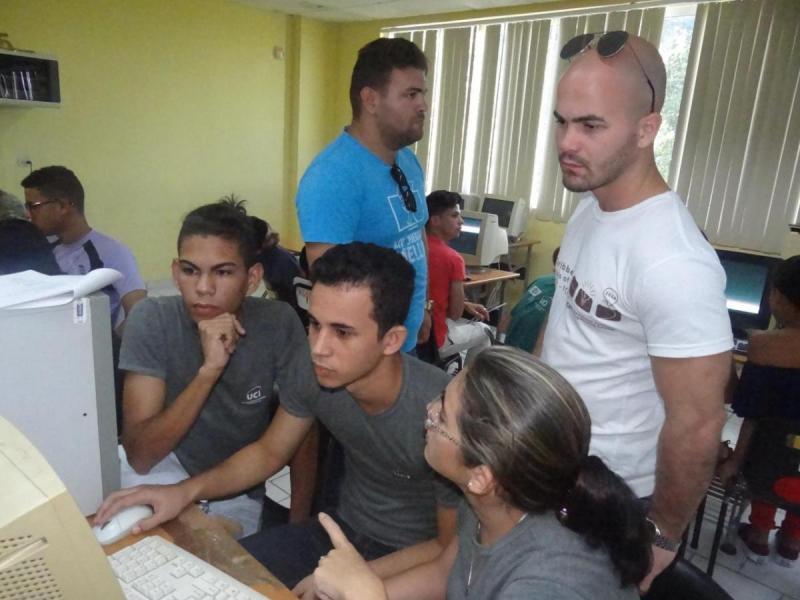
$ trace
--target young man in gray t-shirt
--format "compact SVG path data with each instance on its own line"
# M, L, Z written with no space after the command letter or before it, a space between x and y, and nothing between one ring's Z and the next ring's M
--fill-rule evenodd
M128 320L121 351L120 368L125 371L123 445L125 452L121 464L123 486L147 483L173 483L212 468L260 437L269 423L274 384L289 402L308 401L320 392L313 376L307 343L300 321L288 304L246 296L261 282L262 268L256 260L257 245L245 211L229 202L204 205L186 215L178 240L178 257L173 263L173 276L182 295L147 299L137 305ZM264 490L212 504L212 512L237 520L247 535L257 530ZM293 504L295 515L310 504L311 490L302 486L303 481L313 481L313 473L303 473L299 460L292 474L298 482Z
M314 265L309 313L311 354L317 381L325 389L317 399L284 399L266 433L218 467L173 486L153 487L112 495L98 511L97 521L103 521L122 507L142 503L156 506L156 514L139 525L145 530L177 515L189 502L236 493L280 470L317 416L341 444L345 454L345 476L336 515L341 525L358 536L350 538L362 554L374 560L373 568L383 578L436 557L455 534L455 508L460 494L437 477L425 462L423 429L427 403L439 394L449 380L444 373L400 352L408 332L403 325L413 289L413 267L396 252L370 244L356 242L332 247ZM288 586L312 572L318 561L331 547L327 534L315 521L268 530L243 540L243 544Z

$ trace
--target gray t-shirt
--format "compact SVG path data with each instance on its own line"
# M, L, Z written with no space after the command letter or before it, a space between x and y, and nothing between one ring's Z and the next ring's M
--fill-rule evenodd
M450 379L443 371L403 353L403 380L401 390L393 406L379 415L367 415L345 389L322 390L318 397L296 401L281 396L281 403L285 410L298 417L316 416L344 448L345 471L337 512L341 519L358 532L389 546L400 548L434 538L437 532L436 505L455 506L460 498L459 491L433 472L424 459L424 423L427 403L440 394Z
M482 547L477 542L477 518L467 503L463 502L458 511L458 555L449 576L447 588L447 600L461 600L468 597L474 600L574 600L638 600L639 596L634 586L621 587L619 577L606 551L601 548L591 548L579 534L562 525L552 512L537 514L531 513L500 540L488 547Z
M193 425L174 451L183 466L190 475L198 474L220 463L240 449L259 438L268 424L273 386L277 382L281 395L293 402L306 402L318 395L319 389L312 369L307 341L301 324L296 314L288 304L259 298L247 297L242 305L241 318L246 335L239 339L236 349ZM194 378L203 362L203 354L197 326L187 314L181 296L146 298L137 303L126 322L119 364L121 369L162 379L166 385L165 406L169 406Z

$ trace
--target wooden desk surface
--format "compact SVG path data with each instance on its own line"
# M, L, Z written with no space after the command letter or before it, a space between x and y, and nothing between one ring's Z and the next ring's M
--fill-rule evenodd
M107 556L140 540L149 535L159 535L223 571L253 589L265 595L272 600L298 600L293 594L235 540L219 523L208 517L196 505L190 505L176 518L145 534L133 535L103 548Z
M520 248L529 248L537 244L541 243L541 240L520 239L515 242L509 242L509 249Z
M494 283L521 277L518 272L509 271L488 268L481 271L474 271L467 270L467 278L464 282L465 287Z

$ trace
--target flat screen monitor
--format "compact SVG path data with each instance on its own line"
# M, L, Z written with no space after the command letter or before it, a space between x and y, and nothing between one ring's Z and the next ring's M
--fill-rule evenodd
M459 237L450 241L449 245L463 257L466 265L473 266L485 266L497 261L500 256L508 253L508 239L504 229L499 226L497 216L493 214L464 210L461 215L464 221Z
M481 205L481 212L490 213L497 215L499 226L505 229L509 237L513 239L519 238L524 232L528 212L527 207L527 202L521 199L506 198L495 195L485 195Z
M744 329L768 329L771 314L768 301L771 271L780 260L779 258L726 250L716 250L726 274L726 302L735 338L745 338Z

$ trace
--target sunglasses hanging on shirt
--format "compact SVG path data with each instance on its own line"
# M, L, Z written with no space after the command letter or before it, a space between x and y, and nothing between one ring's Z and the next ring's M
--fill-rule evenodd
M560 54L561 59L569 60L577 55L590 49L596 36L600 36L596 44L597 54L603 58L610 58L618 54L625 46L629 38L628 31L617 31L588 33L576 36L569 40L562 48ZM655 111L655 93L653 84L637 55L632 45L629 47L645 78L651 93L651 113Z
M391 166L390 172L392 177L398 186L402 197L405 208L410 212L417 212L417 202L404 173L396 163Z

